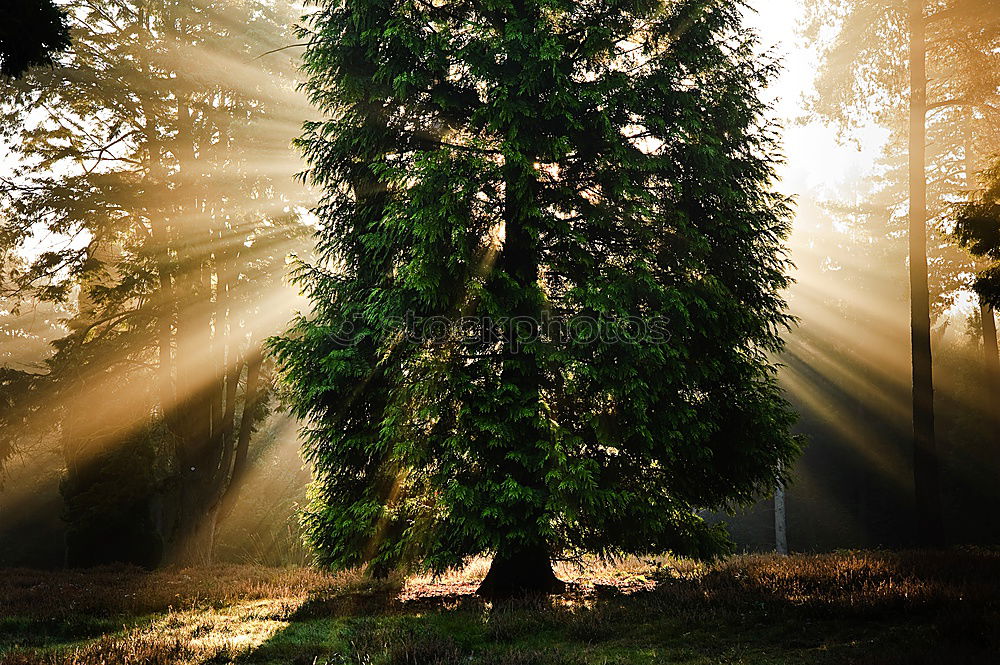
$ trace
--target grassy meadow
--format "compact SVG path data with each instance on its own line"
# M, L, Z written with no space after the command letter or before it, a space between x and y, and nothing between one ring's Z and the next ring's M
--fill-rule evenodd
M562 597L490 605L471 594L485 570L485 561L437 579L425 577L374 583L356 574L244 566L210 567L149 572L128 568L49 572L20 569L0 570L0 665L56 664L97 665L211 663L315 665L600 665L621 663L736 664L881 664L1000 663L1000 551L966 550L936 553L849 552L814 556L741 556L711 565L672 559L563 564L558 573L573 583Z

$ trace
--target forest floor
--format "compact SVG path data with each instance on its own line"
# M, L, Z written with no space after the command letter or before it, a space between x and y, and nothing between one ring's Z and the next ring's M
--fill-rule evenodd
M354 574L328 574L313 570L234 566L144 572L134 569L47 572L18 569L0 570L0 665L52 664L123 665L191 663L266 665L603 665L632 663L733 664L842 664L890 665L1000 663L1000 551L960 550L930 553L849 552L814 556L739 556L710 566L673 558L560 567L560 576L572 582L566 594L550 599L491 605L472 595L486 562L438 579L420 578L375 585Z

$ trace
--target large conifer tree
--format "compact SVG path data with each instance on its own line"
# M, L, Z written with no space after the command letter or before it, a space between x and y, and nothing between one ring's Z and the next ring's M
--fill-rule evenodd
M726 533L703 522L696 512L748 501L773 487L780 468L788 468L798 446L789 431L793 418L775 383L770 356L781 347L779 333L788 322L780 292L788 283L782 242L788 229L787 201L770 190L777 147L759 94L775 67L755 56L755 37L741 23L742 2L689 0L327 0L313 16L305 59L309 93L328 119L308 124L300 143L311 165L308 178L324 188L318 244L325 263L301 266L298 279L314 304L274 346L299 415L306 419L307 452L317 476L305 525L321 560L336 567L368 563L378 568L418 561L439 569L483 552L496 556L480 592L492 595L559 588L549 562L562 554L672 551L707 556L727 548Z

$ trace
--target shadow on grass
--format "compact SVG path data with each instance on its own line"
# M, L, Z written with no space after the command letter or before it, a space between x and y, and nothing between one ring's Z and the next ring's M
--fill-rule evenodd
M20 648L40 648L63 647L120 631L127 626L134 626L150 619L146 617L110 617L71 615L60 617L51 617L42 619L20 616L0 617L0 654L4 647L16 645Z
M938 553L870 554L787 558L743 557L700 571L661 570L655 588L630 594L576 588L564 596L493 605L471 596L436 596L405 602L384 592L313 596L292 615L288 626L236 662L249 665L460 665L559 665L655 663L775 663L885 665L916 665L945 663L996 664L1000 637L1000 554L982 551Z

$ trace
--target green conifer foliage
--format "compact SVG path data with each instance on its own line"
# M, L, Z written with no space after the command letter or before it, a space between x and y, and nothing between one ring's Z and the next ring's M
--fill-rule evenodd
M775 69L755 55L755 36L741 25L742 3L681 0L359 0L322 2L306 31L308 90L326 120L308 124L299 143L311 165L307 177L324 190L317 244L324 262L299 267L298 278L313 307L273 344L298 415L306 420L307 454L317 473L305 527L321 561L334 567L371 563L376 570L418 562L439 570L481 553L496 555L481 592L492 595L559 588L549 562L566 553L679 552L707 557L727 549L727 535L698 518L698 510L746 503L769 489L799 449L789 430L794 418L775 383L771 358L789 321L780 292L787 286L788 201L771 190L778 148L759 93Z
M984 186L969 202L958 206L956 220L956 235L959 242L984 262L975 282L975 288L980 297L994 308L1000 307L1000 162L983 173Z

